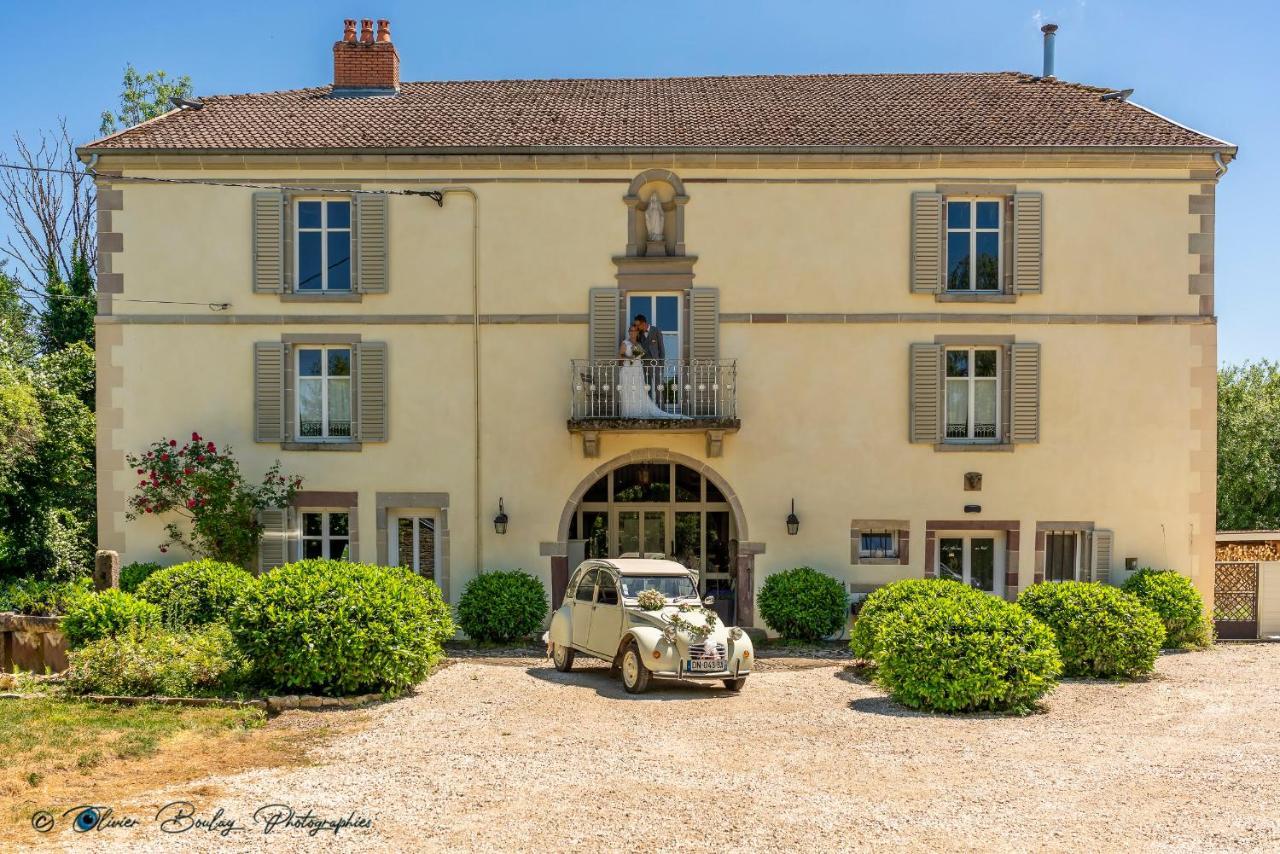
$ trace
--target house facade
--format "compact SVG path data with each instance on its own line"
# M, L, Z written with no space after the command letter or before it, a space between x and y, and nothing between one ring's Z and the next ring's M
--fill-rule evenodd
M1214 557L1216 358L1213 265L1215 188L1236 150L1099 88L1017 73L403 83L388 26L350 23L334 49L334 84L289 92L208 97L80 150L99 178L98 450L100 543L129 561L160 559L161 520L125 520L126 500L138 479L123 457L159 438L198 432L232 447L251 477L277 460L305 481L294 507L264 513L263 569L300 556L333 555L411 566L435 579L453 602L479 569L522 568L543 577L557 602L570 569L585 557L662 552L695 567L726 616L755 625L754 595L772 571L813 565L859 592L903 577L952 576L1007 598L1043 578L1121 581L1134 566L1164 566L1188 574L1211 600ZM659 331L666 357L642 362L645 418L626 405L619 347L637 314Z

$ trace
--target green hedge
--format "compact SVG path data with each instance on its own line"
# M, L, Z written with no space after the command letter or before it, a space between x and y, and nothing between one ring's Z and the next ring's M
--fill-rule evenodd
M159 607L118 590L111 589L96 593L91 593L77 598L70 607L60 627L69 644L74 649L87 643L122 634L134 627L154 626L160 622L161 614Z
M848 601L843 585L835 579L809 567L800 567L768 575L758 594L757 605L760 614L767 626L788 640L817 641L835 634L843 628L848 610Z
M77 599L93 592L92 582L87 576L71 581L50 581L31 578L20 578L0 585L0 612L10 611L29 616L60 616L66 613Z
M1157 570L1145 568L1131 576L1121 588L1136 597L1162 619L1165 629L1164 647L1175 649L1202 648L1212 644L1212 625L1204 613L1203 600L1189 578L1171 570Z
M1152 672L1165 634L1163 623L1158 616L1135 597L1107 584L1070 582L1036 584L1019 595L1018 604L1053 630L1066 676L1133 677Z
M304 560L268 572L232 612L231 627L236 640L255 665L256 676L273 689L292 689L330 694L398 692L422 680L442 654L442 643L455 632L450 612L437 586L406 569L326 560Z
M866 660L874 660L879 631L885 616L911 602L943 598L952 598L985 595L967 585L956 581L940 579L904 579L881 587L869 594L862 604L850 633L850 648L855 658Z
M188 633L175 633L156 627L134 627L116 636L94 641L70 653L66 682L74 693L95 693L126 696L187 696L224 694L242 687L248 672L248 663L225 625L212 625Z
M876 680L901 704L914 708L950 712L985 711L1024 713L1054 687L1063 667L1050 629L1017 606L989 595L962 597L944 597L911 601L883 616L876 643Z
M135 593L140 585L151 575L163 568L161 564L149 562L133 562L121 568L120 575L120 589L128 593Z
M172 630L224 621L237 604L257 585L257 579L238 565L210 560L198 560L161 569L148 576L138 587L137 594L139 598L157 605L161 610L164 624Z
M549 607L545 588L540 579L522 571L487 571L472 579L465 588L457 607L458 626L471 638L478 641L506 643L529 636L541 628Z

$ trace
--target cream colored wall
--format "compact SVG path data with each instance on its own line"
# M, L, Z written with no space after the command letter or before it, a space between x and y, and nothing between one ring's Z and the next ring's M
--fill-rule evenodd
M1115 557L1192 573L1202 585L1212 561L1212 515L1188 496L1211 472L1193 472L1193 454L1204 451L1206 418L1188 417L1204 398L1191 379L1214 341L1214 326L1032 323L722 324L722 356L738 359L740 432L726 437L723 457L708 461L735 489L747 515L748 538L767 547L756 563L756 588L775 570L808 563L846 581L878 582L923 572L925 520L965 519L964 504L981 503L981 518L1022 521L1021 586L1031 583L1037 521L1088 521L1115 531ZM359 491L359 559L374 560L376 491L448 492L454 599L476 569L476 509L485 568L521 567L550 578L538 544L559 540L558 523L571 490L600 463L638 448L661 448L705 460L702 434L603 435L601 459L584 459L580 440L567 431L569 359L586 356L585 322L482 326L483 481L476 501L471 325L354 325L355 315L470 314L472 202L452 195L442 209L424 198L392 199L391 292L356 304L299 304L249 292L249 189L127 185L112 227L126 235L113 269L124 274L125 298L230 302L236 325L122 323L114 359L124 381L112 398L124 413L106 443L119 450L137 449L163 434L182 436L194 429L233 446L251 473L278 459L310 489ZM1199 227L1187 211L1188 174L1147 170L1139 174L1041 169L980 175L1045 193L1045 294L995 306L943 305L907 290L909 192L977 176L974 171L858 174L865 184L698 183L724 174L689 169L686 244L698 257L696 283L720 288L723 312L1196 314L1199 300L1187 293L1187 233ZM494 183L479 182L481 313L584 315L588 287L613 284L612 256L625 249L624 190L633 173L591 174L621 183L576 183L583 173L493 175ZM331 329L389 343L390 441L354 453L292 452L251 441L253 342ZM1007 453L942 453L907 442L907 347L938 334L1011 335L1043 345L1042 441ZM856 517L912 520L910 567L849 566L849 521ZM124 523L119 502L136 480L130 471L115 471L103 526L123 530L124 561L157 558L159 522ZM214 315L202 307L116 302L115 315ZM728 178L848 178L849 173L777 172ZM503 538L491 528L500 495L512 520ZM782 523L794 496L802 530L789 538ZM962 492L962 475L982 471L983 492ZM289 314L335 317L335 323L288 323ZM1087 177L1142 178L1125 183L1076 182ZM278 170L274 180L326 177ZM467 183L445 175L437 185Z
M1259 566L1258 616L1259 622L1259 636L1264 638L1271 637L1280 637L1280 562L1261 562Z

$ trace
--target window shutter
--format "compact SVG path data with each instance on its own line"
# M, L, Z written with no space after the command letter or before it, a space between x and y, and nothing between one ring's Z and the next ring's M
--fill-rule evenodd
M918 343L911 345L910 362L909 436L911 442L937 443L940 439L940 404L941 400L940 377L943 347L937 344Z
M287 521L288 511L283 508L272 508L259 511L258 520L263 527L258 552L258 572L263 573L287 563L287 544L288 540Z
M264 191L252 193L252 271L253 291L261 293L282 293L284 285L284 194L277 191Z
M363 293L387 293L389 285L389 268L388 221L389 199L384 195L358 194L355 198L357 271L356 288Z
M1039 343L1014 343L1011 349L1011 421L1010 440L1014 443L1037 443L1040 439L1041 356Z
M692 288L689 292L689 313L690 325L689 358L699 360L719 360L719 296L717 288ZM668 358L680 358L680 354L668 354Z
M1041 293L1043 274L1043 194L1038 192L1015 193L1013 200L1014 258L1014 291L1020 294Z
M1094 529L1092 536L1092 549L1091 564L1092 580L1100 583L1109 584L1111 576L1111 569L1113 558L1113 532L1109 530Z
M589 295L589 358L594 361L616 359L620 343L619 329L620 293L617 288L602 288L591 288Z
M359 440L369 442L388 442L387 369L387 346L384 341L356 344L358 401Z
M285 410L285 375L287 347L279 342L259 342L254 344L254 439L258 442L280 442L286 439Z
M911 236L910 279L911 291L915 293L938 293L941 287L943 260L942 230L943 198L939 193L916 192L912 194L911 211Z

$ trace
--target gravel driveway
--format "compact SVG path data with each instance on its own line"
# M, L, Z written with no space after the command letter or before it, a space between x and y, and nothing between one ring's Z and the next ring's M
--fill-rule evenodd
M263 803L309 805L320 815L366 814L374 819L373 830L266 840L279 850L466 850L843 849L889 845L917 850L1207 850L1280 848L1280 645L1237 646L1161 657L1156 678L1136 685L1069 681L1050 697L1046 713L1022 718L932 716L904 711L838 663L795 669L776 666L755 674L739 696L714 688L662 683L649 695L629 697L602 667L586 666L562 675L539 659L466 659L438 673L415 695L370 711L366 729L327 745L313 767L260 771L208 781L196 799L204 812L220 806L246 820ZM227 849L227 841L193 833L168 838L148 826L127 836L134 846ZM66 843L119 845L126 833L103 833L92 839L61 837ZM232 847L263 847L264 838L251 832L230 836ZM161 792L147 804L160 804L184 793Z

